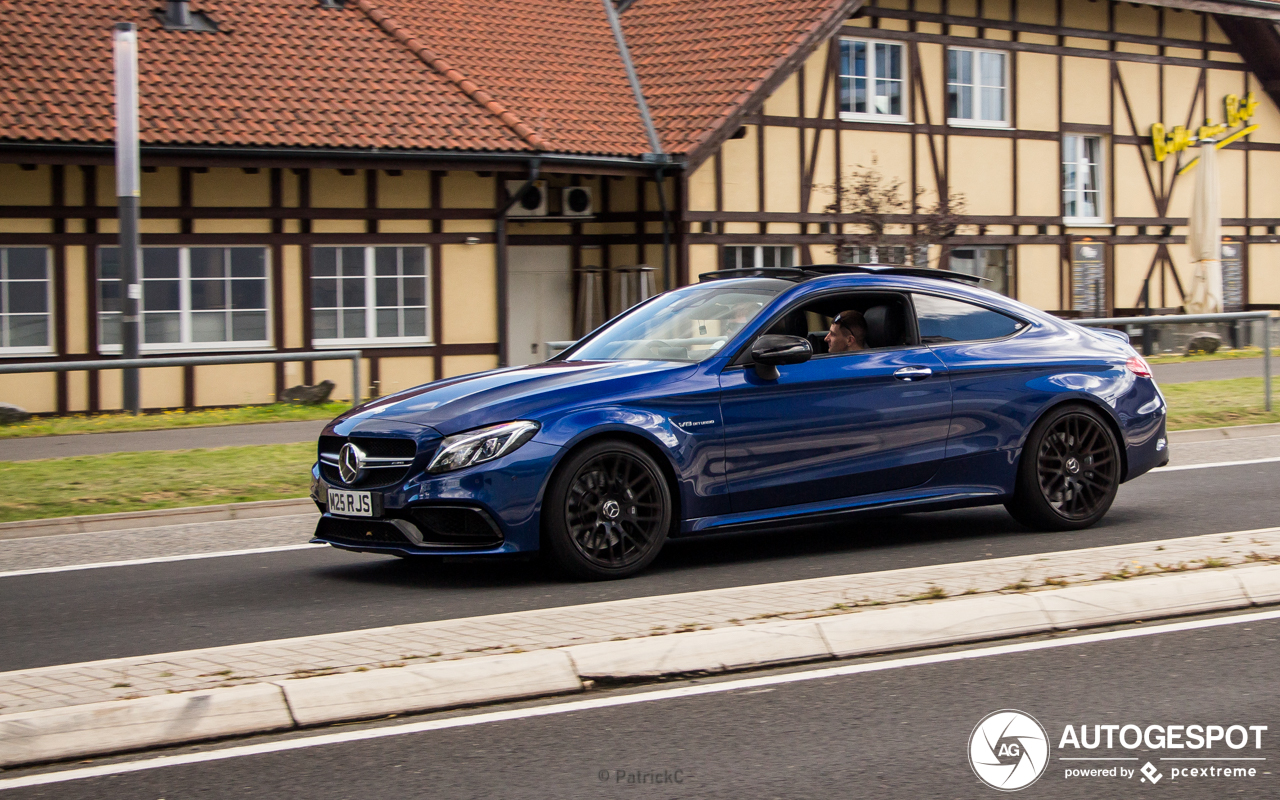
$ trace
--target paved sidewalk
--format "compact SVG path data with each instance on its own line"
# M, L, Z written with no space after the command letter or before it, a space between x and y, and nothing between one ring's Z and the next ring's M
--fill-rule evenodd
M796 619L858 612L863 607L934 600L949 596L1048 589L1100 580L1122 580L1140 575L1230 566L1239 567L1280 562L1280 527L1229 535L1217 534L1143 543L652 597L363 630L324 635L0 673L0 714L302 677L426 663L751 624L782 618Z
M0 461L19 461L124 452L185 449L314 442L327 424L326 420L298 421L236 425L183 427L158 430L78 434L40 437L0 439Z
M1225 359L1213 361L1191 361L1184 363L1169 363L1152 365L1153 373L1158 384L1172 384L1211 380L1222 380L1246 377L1263 377L1263 357L1253 358ZM1273 368L1277 364L1273 360Z

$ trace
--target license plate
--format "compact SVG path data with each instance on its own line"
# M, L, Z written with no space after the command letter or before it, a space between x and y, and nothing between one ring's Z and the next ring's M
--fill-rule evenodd
M329 488L327 492L327 505L329 513L344 516L374 517L371 492L349 491Z

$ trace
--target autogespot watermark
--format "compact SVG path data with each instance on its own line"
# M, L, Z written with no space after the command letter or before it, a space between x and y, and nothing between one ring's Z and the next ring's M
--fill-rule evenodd
M652 786L684 784L690 773L681 768L649 770L637 769L608 769L602 768L597 771L597 778L600 783L639 786L648 785Z
M1064 780L1131 780L1150 785L1183 781L1251 779L1270 774L1262 750L1267 725L1194 723L1176 724L1111 724L1073 723L1065 725L1056 739L1057 759ZM987 715L975 727L969 738L968 758L975 775L988 786L1003 791L1017 791L1033 784L1049 769L1051 741L1047 731L1031 714L1007 708Z

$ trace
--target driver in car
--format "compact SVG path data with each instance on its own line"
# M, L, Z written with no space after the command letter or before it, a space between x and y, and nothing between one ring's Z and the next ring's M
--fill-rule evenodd
M866 348L867 325L861 312L854 310L841 311L833 320L825 339L829 354L858 351Z

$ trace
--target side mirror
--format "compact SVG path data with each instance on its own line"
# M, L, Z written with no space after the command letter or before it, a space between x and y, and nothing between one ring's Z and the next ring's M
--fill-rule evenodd
M751 347L751 355L757 375L763 380L777 380L780 375L776 366L801 363L810 359L813 353L811 345L806 338L788 335L765 335L758 338Z

